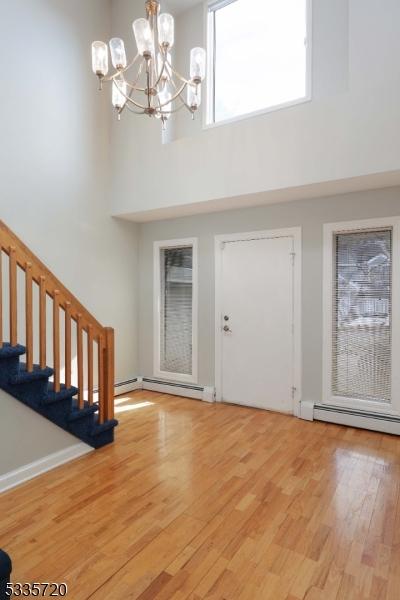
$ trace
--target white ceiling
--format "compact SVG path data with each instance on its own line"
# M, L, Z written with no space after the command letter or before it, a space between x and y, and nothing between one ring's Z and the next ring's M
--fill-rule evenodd
M161 0L161 8L162 10L166 8L174 14L177 14L186 10L200 3L203 0Z

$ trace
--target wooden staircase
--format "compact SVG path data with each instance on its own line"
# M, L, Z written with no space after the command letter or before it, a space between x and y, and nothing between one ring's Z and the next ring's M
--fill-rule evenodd
M4 223L0 220L0 387L41 414L94 447L98 447L113 441L114 429L118 422L114 420L114 329L101 325L74 296ZM3 285L3 270L8 272L7 285ZM26 353L26 363L20 363L20 357ZM7 328L9 332L9 343L4 340ZM9 304L6 315L4 310L5 304ZM47 365L51 354L51 368ZM51 333L50 349L47 343ZM8 317L7 327L2 326Z

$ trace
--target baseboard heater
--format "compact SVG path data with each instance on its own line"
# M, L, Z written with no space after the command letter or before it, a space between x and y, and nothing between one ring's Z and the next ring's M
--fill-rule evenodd
M136 389L142 389L141 380L137 377L125 381L119 382L114 382L114 389L115 395L120 395L124 393L128 393L129 391L133 391ZM99 389L94 387L93 392L95 396L98 395Z
M400 417L371 412L366 412L354 410L350 410L342 407L327 406L321 405L314 405L314 420L326 421L337 424L387 433L395 435L400 435Z
M132 391L141 389L192 398L212 403L215 401L215 391L213 387L207 387L191 384L173 382L145 377L137 377L126 381L115 383L115 394L119 396Z
M178 395L210 402L214 402L214 388L190 384L171 382L145 377L142 379L143 385L143 389L176 395Z
M121 388L127 386L133 385L139 382L137 376L136 378L130 379L126 381L120 382L115 383L114 386L116 393L119 393L119 388Z

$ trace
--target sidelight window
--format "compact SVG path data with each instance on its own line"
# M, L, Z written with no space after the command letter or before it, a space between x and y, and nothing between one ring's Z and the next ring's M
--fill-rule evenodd
M196 380L197 328L197 246L195 240L183 240L179 241L155 243L155 289L156 293L155 306L155 374L172 379L192 381Z

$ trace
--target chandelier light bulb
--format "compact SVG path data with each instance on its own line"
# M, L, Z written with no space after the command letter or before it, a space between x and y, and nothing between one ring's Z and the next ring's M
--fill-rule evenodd
M206 71L206 53L204 49L199 47L191 49L190 60L190 76L192 80L196 83L200 83L205 77Z
M172 96L170 92L167 87L165 87L159 92L159 96L160 106L161 110L166 113L164 116L167 120L170 116L170 112L172 111L172 104L171 102Z
M112 38L109 43L112 61L112 63L115 69L120 70L125 69L127 65L125 46L123 40L119 38Z
M127 101L127 82L120 80L114 80L112 87L112 103L115 109L120 110L124 107Z
M108 47L104 42L100 41L95 41L92 45L92 67L94 74L100 77L104 77L107 75L109 66L108 65Z
M196 110L200 107L201 103L201 85L199 84L197 85L188 85L187 90L187 103L190 109L195 110Z
M144 18L139 18L133 22L133 29L138 51L140 55L146 58L150 58L154 53L154 40L152 31L148 20Z
M158 20L159 40L159 44L168 48L172 48L174 41L174 19L171 14L164 13L159 15Z

